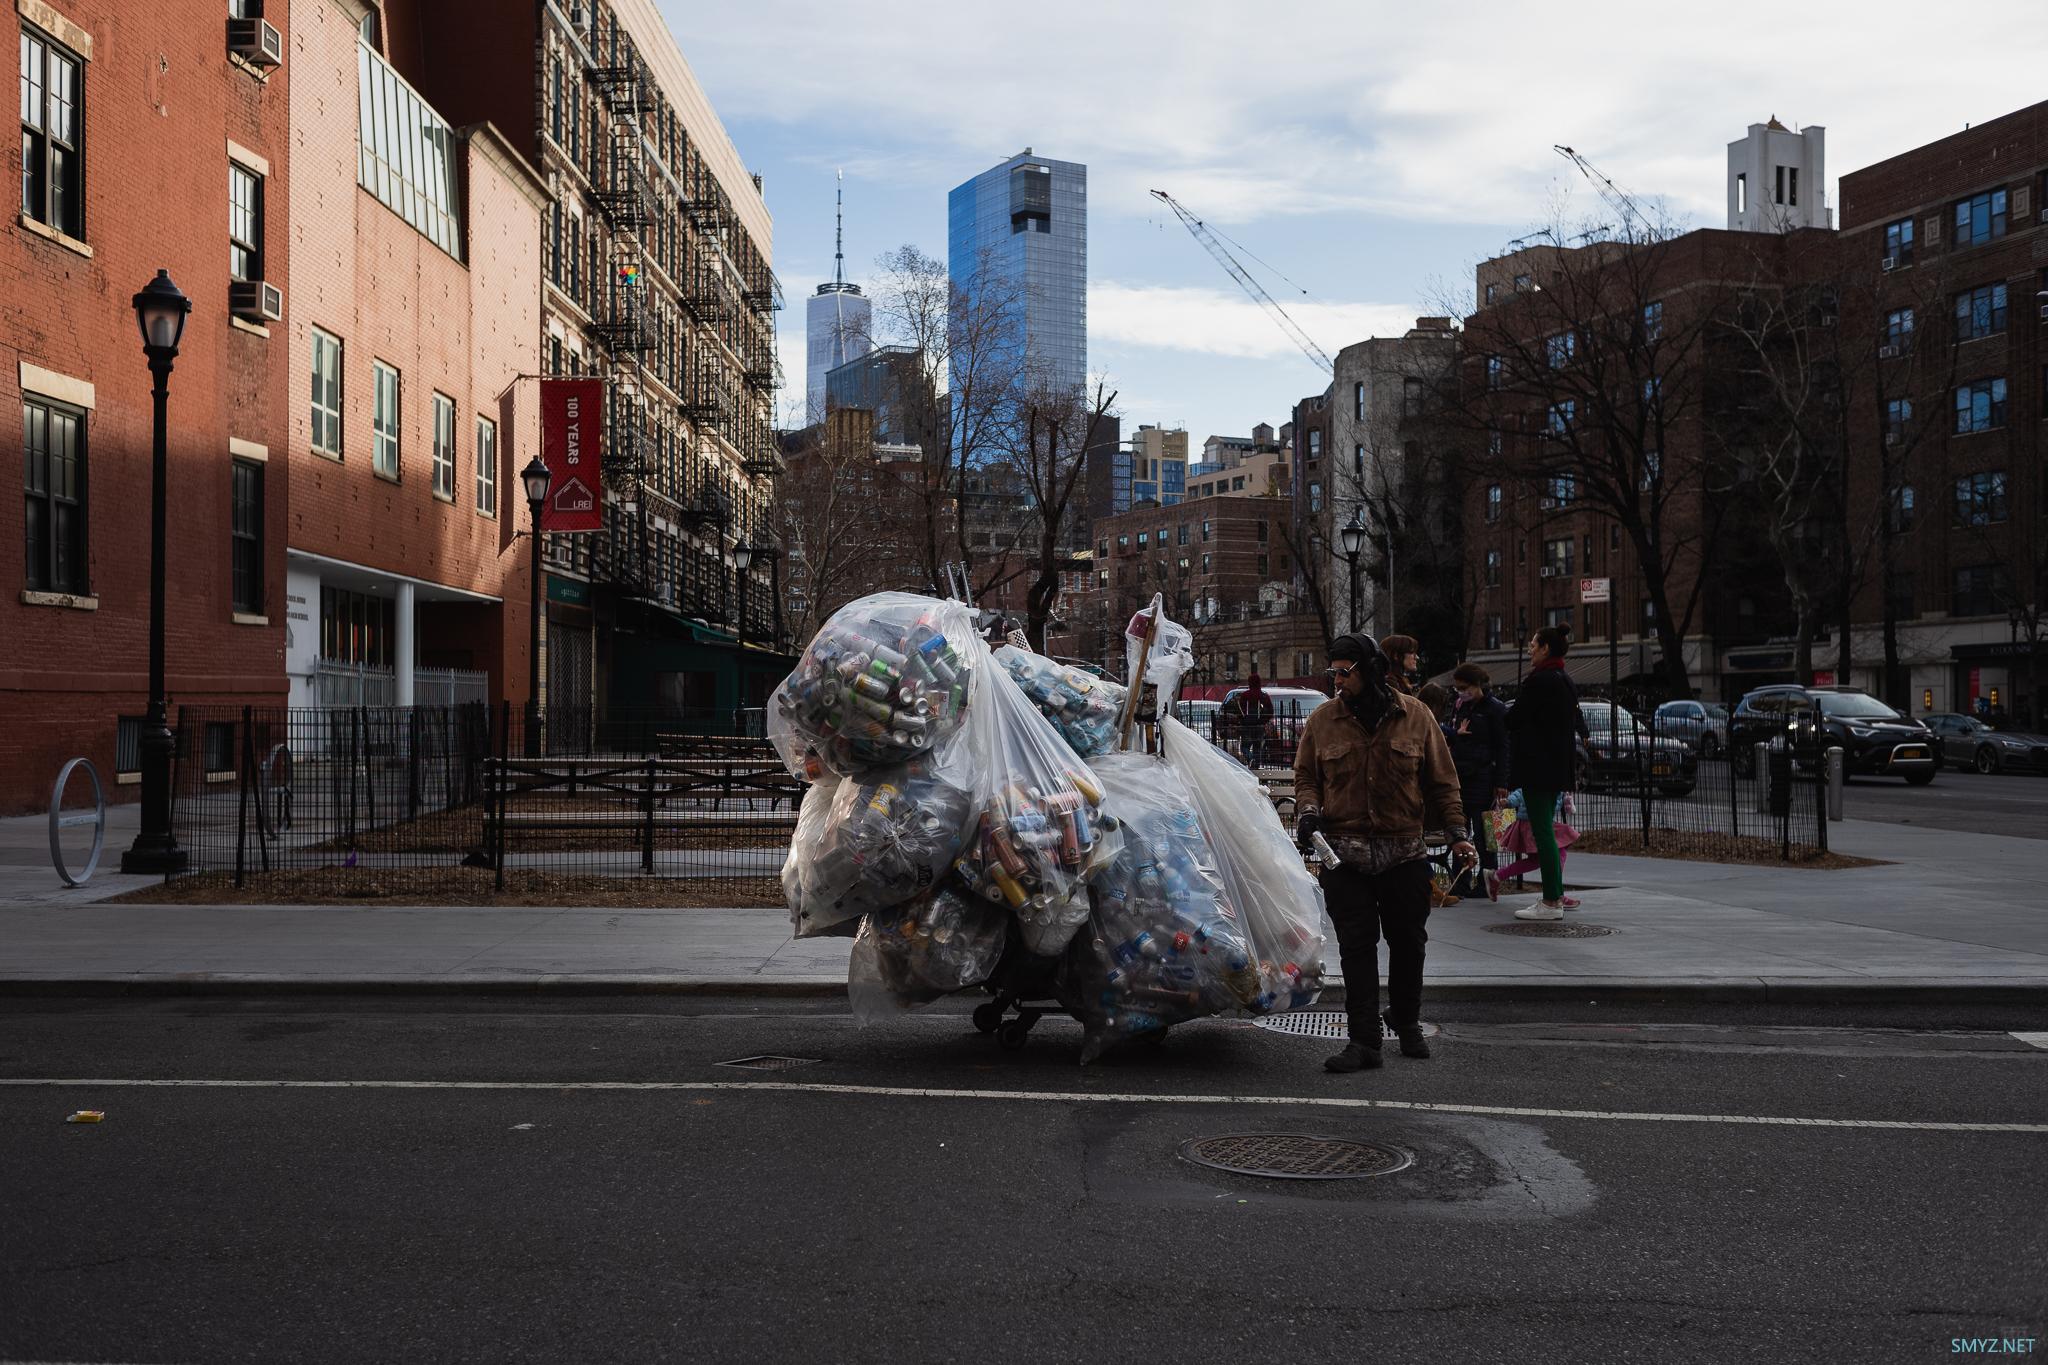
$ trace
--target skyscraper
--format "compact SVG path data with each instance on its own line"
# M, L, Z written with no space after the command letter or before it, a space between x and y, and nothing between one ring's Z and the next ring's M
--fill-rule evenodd
M843 176L841 172L835 219L835 275L832 281L820 284L807 302L807 371L805 424L822 420L827 404L827 373L868 353L871 345L871 301L864 296L859 286L845 281L843 269Z
M1016 295L1024 350L1034 380L1078 390L1087 377L1086 311L1087 265L1086 166L1037 157L1029 148L954 188L949 195L949 272L955 285L971 296L984 287L999 287Z

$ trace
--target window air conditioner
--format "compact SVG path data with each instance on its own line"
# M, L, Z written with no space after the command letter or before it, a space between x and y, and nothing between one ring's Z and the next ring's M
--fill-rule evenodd
M1880 266L1881 272L1890 272L1897 268L1898 260L1897 256L1886 256L1881 261Z
M1824 314L1819 317L1819 326L1826 328L1837 326L1838 319L1837 315L1831 314Z
M1550 497L1539 498L1539 508L1544 509L1551 509L1556 507L1557 503L1555 499Z
M282 36L276 28L261 18L229 19L227 23L228 51L258 66L273 67L281 65L283 59Z
M265 281L235 281L230 284L230 311L236 317L252 322L276 321L282 319L282 291Z
M1879 347L1878 352L1879 359L1896 359L1900 354L1900 347L1894 343Z
M1555 571L1553 566L1545 565L1540 568L1539 572L1539 576L1543 578L1549 578L1555 576Z
M2048 303L2043 303L2040 308L2040 317L2043 322L2048 322Z
M1898 445L1902 442L1902 433L1895 431L1885 432L1884 443L1887 447L1894 447Z

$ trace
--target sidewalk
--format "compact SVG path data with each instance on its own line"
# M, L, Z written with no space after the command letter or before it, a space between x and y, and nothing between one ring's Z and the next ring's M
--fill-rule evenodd
M1526 898L1467 902L1431 916L1430 977L1438 998L1629 993L1701 999L1785 999L1797 996L2048 1001L2048 908L2037 881L2040 842L1853 821L1832 827L1835 848L1896 861L1887 866L1827 872L1585 855L1568 862L1585 906L1566 922L1610 929L1598 937L1524 937L1494 932ZM0 992L264 993L290 990L442 993L480 991L760 993L835 996L843 992L848 940L792 941L784 911L320 906L268 907L108 906L67 899L15 899L8 884L23 879L19 865L0 869Z

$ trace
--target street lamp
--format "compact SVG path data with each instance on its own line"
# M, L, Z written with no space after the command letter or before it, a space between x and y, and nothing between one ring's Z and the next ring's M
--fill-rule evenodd
M122 859L122 872L165 875L185 870L188 856L176 843L170 824L170 764L174 741L168 725L168 704L165 676L165 615L168 381L192 304L160 268L153 280L131 300L153 381L154 418L152 455L151 560L148 708L139 742L142 785L141 829Z
M1356 632L1360 611L1360 592L1358 572L1358 560L1367 531L1362 523L1362 509L1355 509L1352 520L1340 529L1339 536L1348 567L1349 587L1350 629Z
M735 604L734 615L737 643L743 647L745 643L746 575L754 556L754 549L744 540L737 541L732 551L732 557L735 568Z
M551 470L539 456L534 456L522 470L520 476L530 509L532 526L531 541L529 661L529 695L525 710L525 732L524 751L530 759L540 755L540 629L542 594L541 567L541 519L551 480Z

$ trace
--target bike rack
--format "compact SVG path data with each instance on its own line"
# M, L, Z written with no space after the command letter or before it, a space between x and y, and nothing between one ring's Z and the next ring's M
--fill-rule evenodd
M49 815L49 843L53 865L67 888L86 885L96 869L104 848L107 809L104 789L95 766L84 756L68 761L58 775L53 790ZM74 877L65 860L60 834L62 829L88 823L95 825L92 848L83 870ZM82 767L90 781L94 798L94 810L65 813L62 808L65 790L74 771Z

